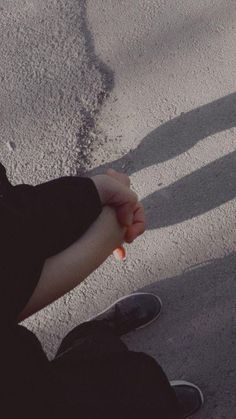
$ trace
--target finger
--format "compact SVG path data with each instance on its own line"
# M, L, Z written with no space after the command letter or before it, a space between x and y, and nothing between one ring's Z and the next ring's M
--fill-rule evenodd
M126 242L131 242L135 239L140 235L143 234L146 229L146 218L144 213L144 209L143 205L139 202L135 205L135 210L133 216L133 225L128 228L125 237Z
M136 205L133 216L133 224L140 222L144 224L146 229L146 218L143 205L139 202Z
M114 257L118 260L120 260L125 261L126 259L126 251L123 245L119 246L121 247L116 248L113 252Z
M126 203L128 204L124 204L119 207L116 207L116 212L118 220L122 226L131 226L133 222L134 210L134 205L136 204Z
M146 229L146 220L144 212L144 208L142 204L139 202L134 205L132 217L132 225L128 226L126 222L125 214L121 212L124 211L124 207L118 211L117 212L117 216L120 223L127 226L127 231L125 235L125 241L130 243L140 235L143 234Z
M133 224L140 222L144 224L146 228L146 217L144 212L144 208L142 204L139 202L137 202L134 208L133 217Z
M110 205L115 207L116 209L124 207L122 211L126 214L127 210L128 212L130 207L132 211L134 211L134 207L136 204L138 200L138 195L132 190L126 186L121 184L117 179L115 180L111 180L111 186L110 184L111 191L110 196L107 197L107 205Z
M144 233L145 229L145 225L141 222L139 223L134 224L130 227L129 227L125 235L125 238L124 238L127 243L131 243L133 241L139 236Z

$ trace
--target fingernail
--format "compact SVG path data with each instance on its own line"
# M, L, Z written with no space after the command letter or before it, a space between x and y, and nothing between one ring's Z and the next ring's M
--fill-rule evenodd
M116 259L121 261L125 261L126 259L126 251L124 247L122 246L118 248L113 251L113 254L115 258Z

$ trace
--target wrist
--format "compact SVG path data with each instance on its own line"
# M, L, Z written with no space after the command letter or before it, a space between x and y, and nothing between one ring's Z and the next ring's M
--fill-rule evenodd
M93 181L95 185L101 201L102 205L106 205L106 204L108 200L108 193L109 187L108 189L110 178L109 180L109 176L104 174L100 174L102 175L96 175L90 178L93 180Z

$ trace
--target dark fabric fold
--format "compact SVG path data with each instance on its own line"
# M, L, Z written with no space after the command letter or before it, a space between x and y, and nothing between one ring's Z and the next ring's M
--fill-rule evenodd
M62 251L82 236L89 227L96 219L102 211L102 204L96 187L92 179L84 177L75 177L71 176L58 178L38 185L21 184L14 186L8 180L4 166L0 164L0 252L1 256L0 267L0 275L1 285L0 324L4 326L15 321L18 315L26 305L36 286L46 259Z

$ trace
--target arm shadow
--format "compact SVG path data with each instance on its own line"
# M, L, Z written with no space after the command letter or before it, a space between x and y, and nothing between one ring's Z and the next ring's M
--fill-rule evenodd
M163 124L154 130L145 137L136 148L120 158L111 162L106 163L86 173L93 175L103 173L110 167L118 171L123 171L129 175L139 171L150 166L158 164L173 158L187 151L200 141L207 137L216 133L232 128L236 126L236 92L195 109L186 113L183 113L179 116Z
M200 215L217 207L235 198L236 196L236 151L225 156L186 176L167 187L159 190L151 194L142 200L146 214L148 229L154 229L176 224Z
M104 172L110 167L129 175L149 166L158 164L179 155L192 147L199 141L210 135L232 128L236 126L236 92L225 97L186 113L162 125L146 136L136 148L117 160L100 166L88 172L90 176ZM147 229L153 229L176 224L197 216L215 208L235 198L236 194L236 151L225 156L186 176L167 187L158 190L142 200L147 216Z

